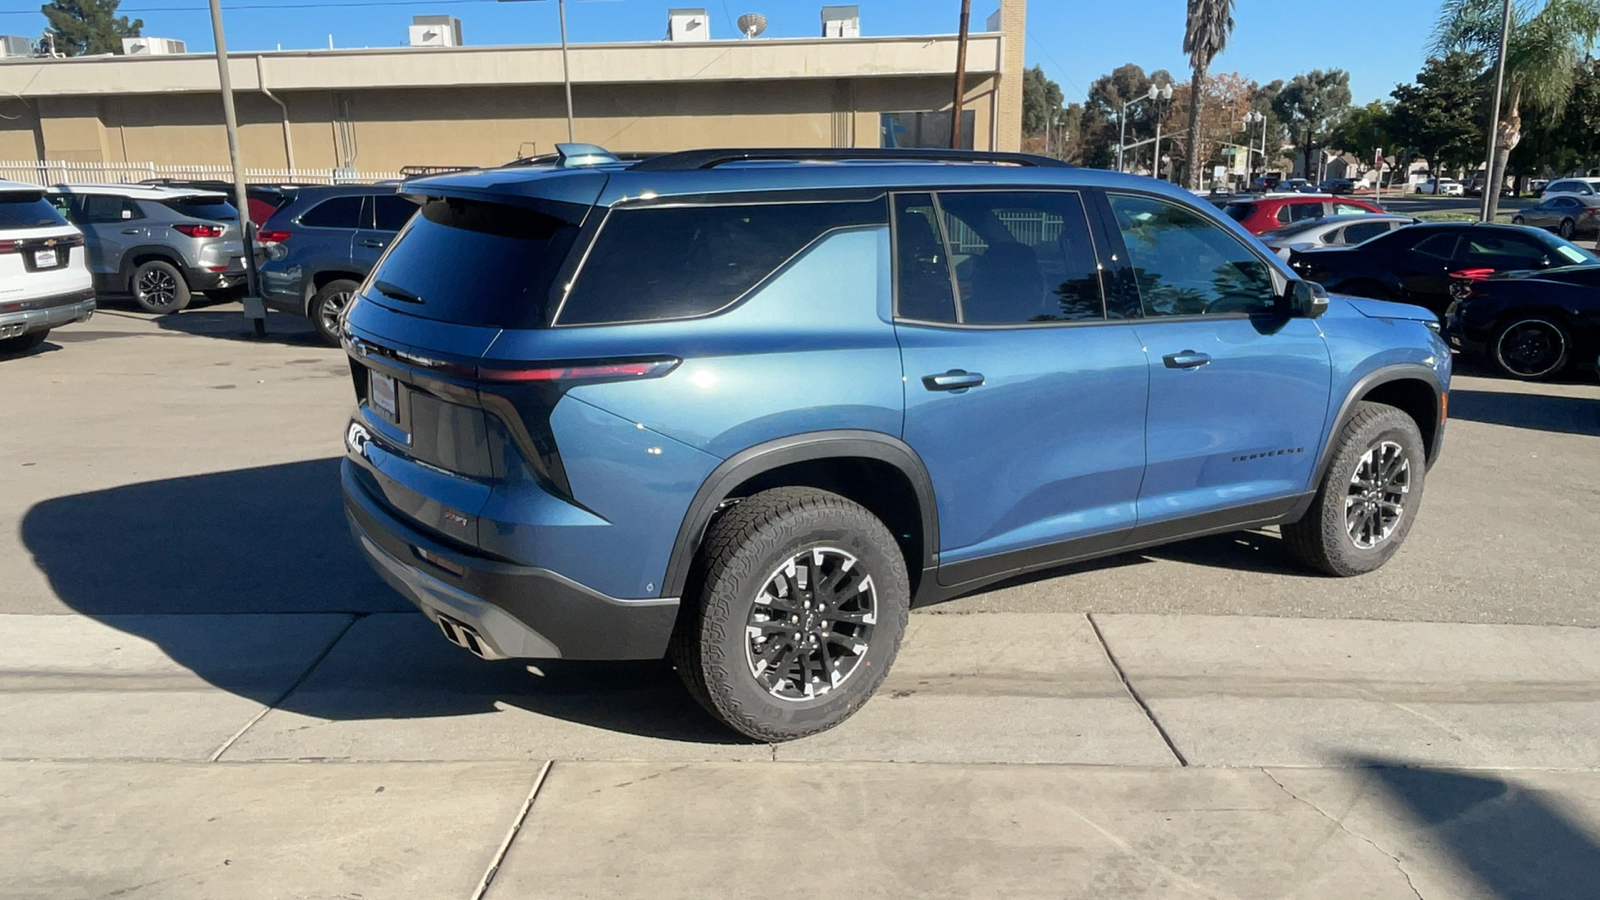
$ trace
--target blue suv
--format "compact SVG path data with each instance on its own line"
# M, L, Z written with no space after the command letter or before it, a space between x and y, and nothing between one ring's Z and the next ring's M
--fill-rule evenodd
M1034 156L943 151L705 150L623 162L594 147L568 145L552 166L425 177L402 188L421 207L361 286L342 323L358 404L346 433L343 489L353 534L379 574L428 614L448 639L485 658L672 659L691 692L720 721L755 740L787 740L837 725L870 697L893 663L911 604L936 602L1024 572L1207 534L1278 524L1292 553L1322 572L1349 577L1381 567L1407 537L1443 436L1451 357L1426 309L1328 294L1296 276L1244 230L1186 192L1147 178L1069 167Z

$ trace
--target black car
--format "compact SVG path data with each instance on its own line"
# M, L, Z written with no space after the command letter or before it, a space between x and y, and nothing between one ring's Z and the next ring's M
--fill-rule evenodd
M1463 285L1446 313L1445 336L1451 347L1467 354L1485 357L1504 373L1519 379L1538 380L1556 377L1577 361L1588 363L1600 352L1600 266L1583 265L1548 269L1543 271L1504 273Z
M1410 225L1353 247L1299 250L1290 254L1289 265L1305 279L1318 282L1332 292L1415 304L1442 314L1451 301L1451 285L1506 271L1547 269L1559 266L1600 265L1600 258L1555 235L1529 227L1480 223L1445 222Z
M1353 194L1357 186L1354 180L1346 178L1332 178L1325 180L1318 185L1318 190L1325 193L1336 194Z

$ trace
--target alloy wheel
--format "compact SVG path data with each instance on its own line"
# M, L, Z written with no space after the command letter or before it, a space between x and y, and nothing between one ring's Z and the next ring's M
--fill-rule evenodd
M1559 329L1550 323L1541 320L1532 319L1514 323L1501 334L1496 349L1501 364L1509 371L1521 377L1536 378L1548 375L1559 366L1565 354L1565 339Z
M877 596L871 575L863 570L856 557L838 548L820 547L798 553L772 572L756 597L746 627L746 654L750 672L765 691L784 701L806 701L835 690L855 674L869 648L877 618Z
M1403 447L1394 441L1384 441L1366 451L1352 475L1345 502L1345 515L1348 532L1356 547L1363 550L1371 550L1388 540L1400 522L1405 510L1405 500L1410 491L1411 477L1410 461Z
M350 292L338 292L327 296L320 305L318 312L319 319L325 333L331 335L336 336L340 334L340 317L354 295Z
M1575 227L1573 221L1569 219L1564 219L1558 227L1558 234L1563 238L1570 239L1573 235L1575 231Z
M140 275L136 288L140 300L149 306L158 308L170 306L175 302L177 293L177 281L170 273L158 268L154 268Z

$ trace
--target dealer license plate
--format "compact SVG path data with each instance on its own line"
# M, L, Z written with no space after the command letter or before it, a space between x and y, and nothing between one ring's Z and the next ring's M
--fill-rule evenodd
M382 416L392 422L398 424L397 388L394 378L375 371L370 371L370 384L369 397L370 405Z
M58 266L58 252L54 249L45 249L34 252L34 262L35 268L41 269L52 268Z

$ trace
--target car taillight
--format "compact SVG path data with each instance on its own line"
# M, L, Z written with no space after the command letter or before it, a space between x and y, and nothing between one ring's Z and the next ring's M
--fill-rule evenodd
M0 254L6 254L19 252L19 245L17 241L9 240L0 241Z
M211 238L223 236L224 230L223 226L191 224L174 224L173 228L191 238Z
M1449 273L1449 277L1469 282L1482 281L1495 274L1497 270L1490 268L1467 268L1453 271Z
M1588 216L1600 216L1600 207L1596 207L1594 208L1589 208L1584 211L1583 215Z
M552 382L600 378L640 378L657 377L667 374L679 364L680 360L674 358L653 360L550 367L511 368L507 367L479 367L476 374L480 380L504 383L521 383Z
M281 243L286 241L290 238L292 233L286 230L264 230L257 232L257 241L264 244L277 243Z

